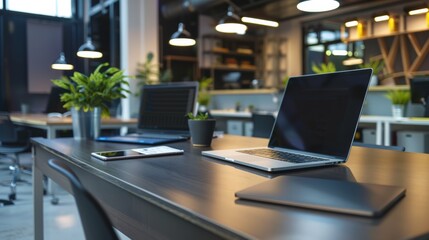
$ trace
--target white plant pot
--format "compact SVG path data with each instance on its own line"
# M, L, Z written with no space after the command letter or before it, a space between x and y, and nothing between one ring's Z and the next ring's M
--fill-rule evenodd
M392 116L395 118L400 119L398 118L403 118L404 116L404 110L405 106L403 105L392 105Z

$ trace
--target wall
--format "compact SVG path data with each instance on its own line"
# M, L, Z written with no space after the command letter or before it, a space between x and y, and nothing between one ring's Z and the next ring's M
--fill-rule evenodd
M210 105L210 109L234 109L237 102L240 102L242 109L240 110L245 110L249 105L253 105L257 111L265 111L272 112L277 111L282 97L282 92L273 93L253 94L217 94L212 96ZM366 99L362 111L362 115L367 115L392 116L390 101L385 97L386 91L376 91L372 90L367 93ZM409 103L406 108L405 113L405 117L422 117L424 113L424 109L422 105Z
M126 75L135 75L137 66L136 64L145 62L146 56L148 52L154 53L154 57L153 62L158 63L159 54L158 51L159 47L158 42L158 1L154 0L137 1L129 0L120 1L120 15L121 21L120 25L121 69L124 69ZM129 97L121 100L122 108L122 117L127 118L131 116L136 116L139 110L139 97L137 97L132 93ZM129 80L131 92L139 92L136 80Z

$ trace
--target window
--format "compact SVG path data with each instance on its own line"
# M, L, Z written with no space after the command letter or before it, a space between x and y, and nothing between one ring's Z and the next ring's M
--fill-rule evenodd
M30 0L6 0L6 9L13 11L25 12L35 14L45 15L57 17L72 18L72 0L36 0L38 1Z

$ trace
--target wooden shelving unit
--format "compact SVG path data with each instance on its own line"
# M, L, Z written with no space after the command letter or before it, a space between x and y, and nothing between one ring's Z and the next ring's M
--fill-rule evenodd
M258 40L255 39L248 36L231 36L210 34L202 36L202 46L200 65L201 76L212 77L214 80L214 89L227 89L250 88L252 79L255 79L257 72L257 59L259 55Z
M358 27L350 28L342 27L341 31L342 41L347 42L376 40L381 54L375 58L383 59L385 67L385 73L390 79L401 78L405 79L405 84L409 85L410 79L417 75L429 75L429 68L423 64L429 53L429 38L426 37L422 42L418 35L423 32L428 32L429 28L429 23L426 19L426 14L417 15L413 16L409 16L405 14L394 17L394 23L388 21L384 22L375 23L370 19L361 21L365 26L365 31L358 31Z

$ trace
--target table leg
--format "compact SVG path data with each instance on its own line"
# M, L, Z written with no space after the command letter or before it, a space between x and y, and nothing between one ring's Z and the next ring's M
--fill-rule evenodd
M376 144L379 145L383 145L382 139L383 129L382 123L381 121L377 121L376 124Z
M34 216L34 239L38 240L42 240L43 238L44 225L43 222L43 175L41 171L37 168L35 163L36 161L34 158L33 163L33 196L34 210L33 208Z
M385 144L386 146L390 146L391 144L391 134L390 123L386 122L384 124L384 138Z

